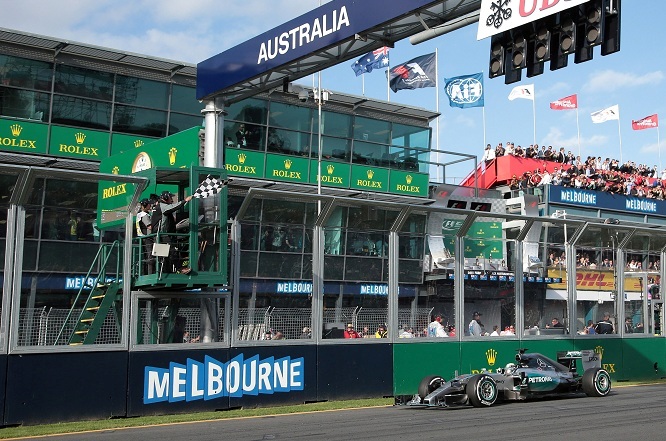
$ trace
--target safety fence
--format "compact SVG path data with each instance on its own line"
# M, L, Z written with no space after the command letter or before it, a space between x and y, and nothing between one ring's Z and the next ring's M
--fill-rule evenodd
M236 340L243 341L271 340L278 339L312 339L312 311L308 308L286 308L268 307L266 308L244 308L239 310ZM68 337L74 330L77 321L71 318L66 324L69 309L41 307L43 308L21 308L19 314L18 346L55 346L58 333L65 323L63 335ZM351 324L364 336L373 337L380 326L386 328L388 320L388 308L345 307L324 310L322 337L327 338L343 338L343 331L347 324ZM180 340L166 340L166 323L170 313L168 307L160 307L155 310L140 307L138 342L143 344L172 342L180 344ZM182 336L182 341L188 343L200 342L202 337L200 308L187 307L178 309L176 323ZM413 336L419 336L430 320L432 308L399 309L398 319L401 330L413 330ZM95 344L121 344L120 324L112 307L100 328ZM224 320L225 310L220 307L217 325L217 334L220 340L224 334ZM78 318L82 309L74 309L70 317ZM68 345L68 338L61 338L56 345Z

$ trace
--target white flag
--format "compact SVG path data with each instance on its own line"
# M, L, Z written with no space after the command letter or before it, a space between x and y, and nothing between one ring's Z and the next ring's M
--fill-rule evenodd
M519 86L514 87L510 94L509 93L508 99L512 101L518 98L526 99L530 100L534 100L534 84Z
M619 115L619 105L616 105L594 112L590 115L593 123L601 123L605 122L609 120L619 120L620 116Z

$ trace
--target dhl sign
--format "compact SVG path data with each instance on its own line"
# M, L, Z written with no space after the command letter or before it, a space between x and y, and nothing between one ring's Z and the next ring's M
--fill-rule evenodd
M576 275L576 287L578 290L595 291L611 291L615 289L615 279L613 270L586 270L578 269ZM548 284L548 288L553 289L567 289L567 274L565 269L551 268L548 271L548 277L562 278L562 283L556 283ZM624 292L642 292L647 281L637 277L625 277L624 288Z

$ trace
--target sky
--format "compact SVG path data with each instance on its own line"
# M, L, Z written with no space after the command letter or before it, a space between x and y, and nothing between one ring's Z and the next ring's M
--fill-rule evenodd
M349 60L322 72L322 87L329 90L421 107L441 112L438 134L434 121L432 147L482 157L484 142L494 145L511 141L524 148L534 142L534 121L536 121L536 143L570 150L582 156L600 156L632 161L651 166L666 167L666 151L659 129L633 131L630 122L654 114L666 117L666 60L659 45L666 41L666 27L662 24L666 11L666 2L660 0L623 1L620 53L601 57L600 48L595 48L593 60L576 65L570 55L568 67L555 71L546 68L544 74L527 79L524 71L522 82L506 85L502 77L491 79L487 77L490 39L476 41L477 24L472 25L414 46L407 39L396 43L389 53L391 65L399 64L421 55L438 51L439 87L391 92L387 99L386 75L376 70L361 77L355 77ZM242 2L225 0L57 0L0 0L0 27L195 64L314 9L326 0L246 0ZM450 107L444 89L445 78L484 71L485 108L459 109ZM553 111L548 103L573 94L578 94L578 135L576 111ZM620 120L594 124L590 117L591 113L614 105L619 105ZM534 111L532 101L520 99L509 101L508 96L514 86L533 84L535 92ZM470 161L446 168L446 182L456 183L473 169ZM440 162L452 161L458 158L441 153ZM308 77L296 82L312 86L314 78Z

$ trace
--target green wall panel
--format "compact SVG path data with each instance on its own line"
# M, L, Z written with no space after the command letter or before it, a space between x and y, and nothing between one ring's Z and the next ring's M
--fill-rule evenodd
M459 370L459 356L460 346L458 341L443 341L413 342L403 344L399 343L394 344L394 395L411 395L417 392L418 386L422 378L428 375L441 375L447 380L453 377L456 370Z

